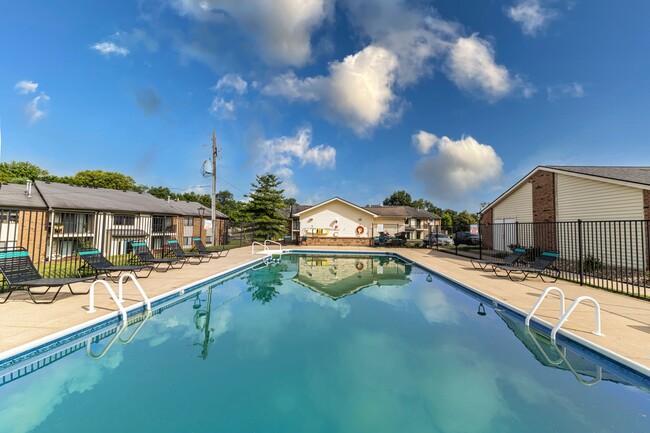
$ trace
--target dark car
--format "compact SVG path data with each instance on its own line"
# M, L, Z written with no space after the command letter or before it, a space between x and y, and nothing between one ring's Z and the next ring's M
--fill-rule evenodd
M390 243L393 245L398 246L402 246L406 244L407 240L406 232L398 232L390 238Z
M441 233L436 234L432 233L427 235L423 239L423 246L428 247L438 245L452 245L453 241L450 237L445 234Z
M472 234L468 231L460 231L456 233L454 239L454 245L458 246L462 244L467 245L481 245L481 239L480 235L476 234Z

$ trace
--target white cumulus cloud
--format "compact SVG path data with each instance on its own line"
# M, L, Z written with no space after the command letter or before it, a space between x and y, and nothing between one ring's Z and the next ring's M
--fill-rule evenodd
M246 93L247 89L248 83L244 80L237 74L226 74L220 79L214 87L215 91L232 89L240 95Z
M328 168L333 169L336 164L336 149L327 145L312 146L312 133L311 128L305 127L298 130L295 136L286 136L270 139L260 139L255 144L254 153L262 171L275 173L283 182L283 187L289 196L297 195L298 189L292 181L293 172L292 165L297 162L301 166L312 165L320 169Z
M231 119L235 118L235 105L234 101L228 101L221 97L218 96L213 99L209 112L216 115L218 117L225 119Z
M392 110L395 99L394 88L398 63L396 55L383 47L369 45L360 52L346 57L340 62L332 62L329 67L329 75L301 79L290 73L277 77L261 90L265 93L271 95L283 96L290 100L320 101L327 117L351 128L360 135L387 120L393 115Z
M31 124L32 123L37 122L43 118L46 114L42 106L47 103L51 98L42 91L39 95L34 98L27 104L26 109L26 113Z
M474 190L484 188L488 185L499 180L503 173L503 162L491 146L480 143L471 136L464 137L458 140L453 140L445 136L439 138L431 133L434 144L429 148L437 153L422 158L417 163L415 169L415 177L423 182L427 190L432 196L451 199L470 193Z
M91 48L97 51L103 55L108 56L112 55L125 56L130 53L128 49L124 47L119 46L112 42L99 42L91 46Z
M420 154L428 154L433 147L436 143L439 138L435 135L431 133L421 130L412 135L412 142Z
M475 34L469 37L458 38L452 47L446 62L448 76L458 87L467 92L484 98L490 101L494 101L503 98L517 89L521 90L524 96L532 96L531 87L518 77L512 77L507 68L496 63L494 49L490 43Z
M505 10L507 16L520 25L524 34L534 37L537 33L545 28L549 21L557 17L558 13L553 9L545 8L541 0L520 0L518 3L510 7Z
M27 94L34 93L37 89L39 84L28 80L22 80L17 83L14 87L17 91L18 93L23 94Z
M562 97L581 98L585 96L584 86L579 83L574 82L572 83L568 83L555 85L547 87L547 97L549 101L553 101L558 99Z
M233 20L247 37L252 38L258 46L260 54L268 63L301 66L309 61L312 53L311 38L313 32L331 15L334 2L333 0L226 0L169 0L180 15L193 18L200 21L221 23L225 20Z

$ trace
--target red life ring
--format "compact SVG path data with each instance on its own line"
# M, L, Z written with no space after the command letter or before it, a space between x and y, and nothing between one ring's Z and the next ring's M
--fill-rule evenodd
M363 226L358 226L355 231L356 231L356 234L360 235L364 233L365 230Z
M355 265L356 269L359 271L363 270L364 268L364 264L360 261L358 260Z

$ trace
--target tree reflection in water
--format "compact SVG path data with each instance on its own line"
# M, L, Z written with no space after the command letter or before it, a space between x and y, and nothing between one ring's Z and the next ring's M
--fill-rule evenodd
M252 292L252 300L265 304L274 299L279 293L276 287L282 286L282 272L287 272L287 265L282 263L270 263L269 265L261 269L248 273L246 280L248 287L248 292Z

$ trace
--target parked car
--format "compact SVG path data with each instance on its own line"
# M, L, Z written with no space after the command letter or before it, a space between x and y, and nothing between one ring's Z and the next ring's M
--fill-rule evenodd
M395 235L391 237L390 242L392 245L397 246L403 246L406 244L407 240L406 232L397 232L399 233L395 233Z
M437 245L452 245L453 241L450 237L445 234L440 233L436 234L432 233L425 236L423 240L423 247L429 247Z
M457 246L462 244L467 245L481 245L481 239L480 235L476 234L472 234L468 231L460 231L455 233L453 244Z

